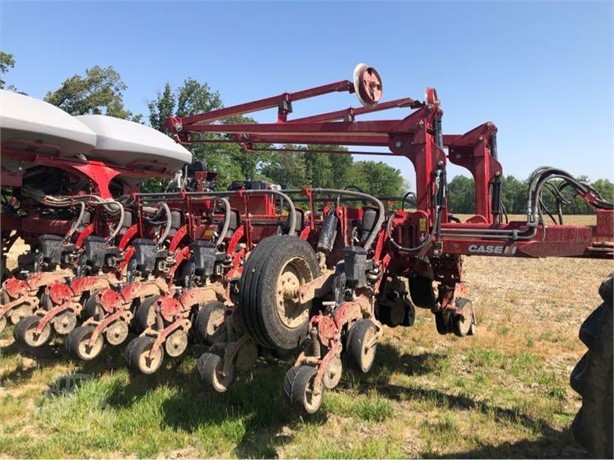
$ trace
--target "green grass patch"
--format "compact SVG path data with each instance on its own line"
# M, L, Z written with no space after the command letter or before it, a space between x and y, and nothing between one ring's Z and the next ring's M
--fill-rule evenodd
M392 416L393 412L392 404L387 400L379 395L376 394L371 396L360 399L354 406L352 411L353 415L361 420L368 421L373 421L380 422L385 420Z

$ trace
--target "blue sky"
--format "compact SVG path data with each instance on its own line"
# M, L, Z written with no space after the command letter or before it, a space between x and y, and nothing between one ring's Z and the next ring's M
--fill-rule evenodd
M37 2L0 0L0 48L13 54L17 64L4 79L29 95L41 98L68 77L95 65L115 67L128 87L123 96L128 109L147 115L147 101L153 99L168 80L175 88L190 77L207 84L221 95L225 106L352 77L353 66L362 61L378 69L384 83L384 101L404 97L422 98L425 86L437 88L444 112L443 124L445 133L463 133L489 119L499 127L499 154L505 173L524 179L538 166L556 166L577 175L614 180L613 2L537 2L453 2L265 1L241 2L177 1ZM295 105L295 117L357 105L353 95L339 94ZM386 160L414 184L413 167L404 157ZM260 121L274 121L274 112L255 116ZM450 177L462 171L451 166ZM394 111L393 116L402 117L405 112Z

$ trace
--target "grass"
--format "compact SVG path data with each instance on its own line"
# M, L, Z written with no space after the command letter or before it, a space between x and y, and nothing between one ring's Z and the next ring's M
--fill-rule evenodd
M345 368L340 387L325 393L321 412L304 420L282 404L281 382L291 363L259 361L252 370L241 374L226 394L212 394L197 383L193 372L201 349L196 348L179 361L167 360L159 373L150 377L130 375L119 349L108 352L103 360L87 364L71 362L60 346L54 355L24 356L12 341L10 328L0 335L0 457L55 458L99 457L316 458L581 458L585 454L574 444L568 429L581 402L568 385L569 373L585 349L577 337L579 325L598 304L597 286L614 268L612 261L569 259L528 260L468 257L464 265L470 296L477 310L479 324L477 336L462 339L437 335L431 313L419 309L414 328L386 328L372 371L360 376ZM79 383L75 391L54 396L45 393L74 372L93 376Z

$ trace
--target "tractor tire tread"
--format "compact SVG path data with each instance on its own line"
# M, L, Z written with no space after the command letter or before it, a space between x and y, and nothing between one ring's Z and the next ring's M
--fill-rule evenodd
M612 363L613 353L613 308L612 304L613 278L611 274L599 288L599 293L604 301L587 319L580 328L580 334L582 341L587 345L588 350L575 367L570 376L570 386L582 396L582 405L572 424L572 430L575 440L587 450L591 457L600 458L613 458L613 367Z

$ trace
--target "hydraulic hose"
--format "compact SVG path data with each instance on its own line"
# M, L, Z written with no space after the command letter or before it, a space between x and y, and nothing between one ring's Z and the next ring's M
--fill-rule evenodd
M123 225L125 217L125 210L123 206L118 202L113 202L115 203L119 206L119 210L120 216L117 224L114 230L111 234L107 240L108 241L110 241L115 238L120 231Z
M294 235L296 231L296 209L293 202L288 195L279 191L266 189L268 190L241 190L240 192L247 195L274 195L279 197L286 202L290 211L289 232L287 234ZM235 190L231 191L203 192L187 192L181 195L194 198L209 198L213 199L217 197L221 197L226 198L235 195L238 191ZM157 201L167 199L178 198L178 193L142 193L138 196L145 202L156 200Z
M350 190L331 189L321 188L313 188L311 192L318 194L345 195L361 199L362 200L373 202L378 208L378 217L364 245L364 249L368 250L377 236L377 233L381 227L385 219L385 209L383 203L377 198L366 193ZM287 194L302 193L304 190L297 189L286 190Z
M165 228L162 234L159 238L157 244L160 245L165 241L169 234L171 229L172 223L172 217L170 209L168 205L169 204L162 202L164 203L160 203L160 205L164 210L166 213L167 219Z
M377 235L377 233L382 226L385 218L385 209L383 203L377 198L371 195L361 192L346 190L325 189L319 188L314 188L312 192L319 193L343 194L360 198L371 201L377 205L378 209L378 215L377 220L370 232L369 236L365 242L364 247L365 250L369 250Z
M435 221L432 230L424 240L419 245L412 247L408 247L402 246L395 241L392 235L392 224L394 219L394 215L391 215L386 226L386 232L389 240L393 247L400 252L412 255L414 255L422 251L431 244L436 234L439 233L441 224L441 216L443 209L443 204L446 196L445 185L445 170L442 168L438 168L436 172L435 181L436 189L433 195L433 199L435 214Z
M85 214L86 207L85 202L79 202L80 208L80 213L78 217L73 223L64 238L65 242L66 240L67 242L74 233L79 226L80 226Z
M228 231L230 225L231 217L231 208L230 203L227 198L221 197L218 199L224 204L225 208L225 214L223 226L219 236L216 242L216 246L222 243Z

